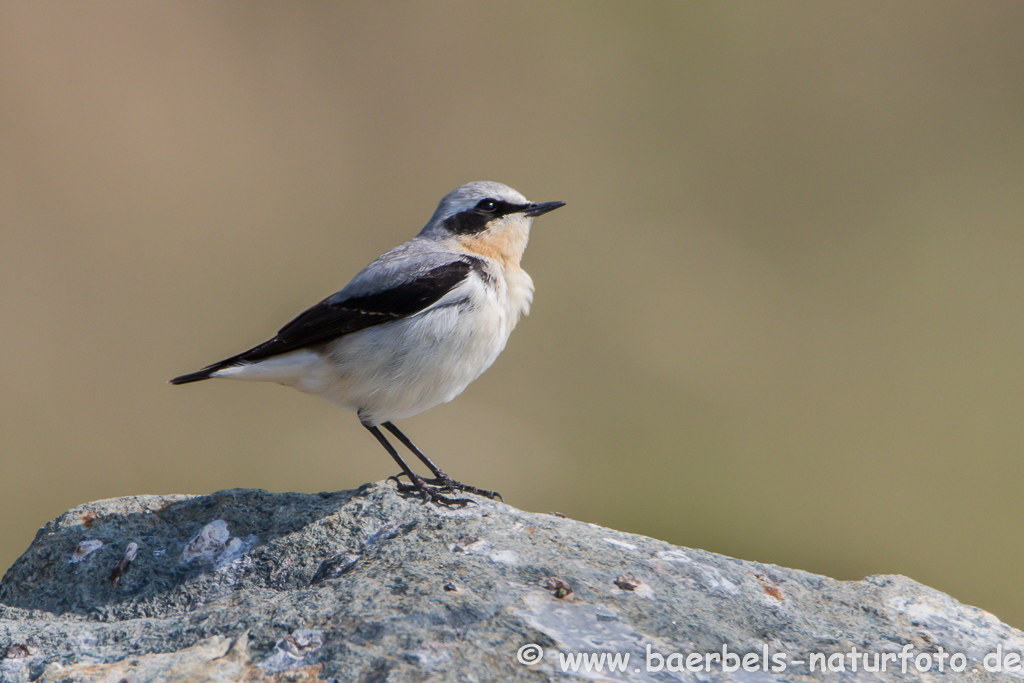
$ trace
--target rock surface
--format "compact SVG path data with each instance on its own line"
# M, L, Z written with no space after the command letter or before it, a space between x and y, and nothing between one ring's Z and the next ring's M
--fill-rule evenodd
M988 672L998 663L1012 669L1024 635L983 612L900 576L878 576L846 583L799 571L742 561L550 515L529 513L487 499L462 509L442 508L397 494L392 485L381 483L351 491L313 495L232 489L207 496L146 496L95 502L70 510L42 528L30 547L0 581L0 682L278 681L490 681L572 679L650 681L994 681L1021 678L1021 673ZM565 670L566 656L580 653L630 654L624 672L592 669ZM863 670L888 652L885 673ZM926 654L932 663L928 673L917 669ZM724 663L704 656L724 649ZM904 674L897 653L907 652Z

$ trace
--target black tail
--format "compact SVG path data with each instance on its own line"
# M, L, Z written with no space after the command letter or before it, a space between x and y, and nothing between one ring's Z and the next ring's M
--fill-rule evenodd
M218 371L231 366L242 364L248 360L248 356L254 352L260 350L270 342L268 342L252 349L210 365L198 371L180 376L174 378L170 380L170 384L177 385L209 379Z
M199 381L211 378L213 372L220 368L207 368L202 370L176 377L170 380L170 384L176 385Z
M198 371L173 378L169 383L175 385L210 379L214 373L225 368L274 355L276 353L261 353L272 348L276 338L241 353L208 366Z

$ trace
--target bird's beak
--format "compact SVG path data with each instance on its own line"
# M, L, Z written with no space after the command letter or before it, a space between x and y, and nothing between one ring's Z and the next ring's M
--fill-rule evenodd
M525 216L534 217L538 216L564 206L566 202L556 201L551 202L539 203L533 203L529 204L525 212Z

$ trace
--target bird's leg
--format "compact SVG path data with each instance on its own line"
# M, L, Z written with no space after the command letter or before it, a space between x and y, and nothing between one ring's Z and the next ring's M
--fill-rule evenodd
M414 473L404 461L376 426L365 426L377 439L398 464L402 470L400 474L387 478L394 479L399 486L406 486L397 480L399 476L407 476L414 486L418 483L422 484L419 488L423 488L424 480Z
M415 455L430 469L434 476L439 481L451 481L450 477L437 466L406 436L390 421L383 423L383 426L393 434Z
M364 425L377 439L402 469L402 473L410 479L410 485L398 481L397 477L392 477L396 482L399 492L418 492L423 498L424 502L435 501L444 505L451 505L464 506L470 502L468 499L454 498L449 498L440 494L441 488L434 486L428 486L427 482L413 471L401 458L396 451L377 426Z
M426 483L435 485L446 491L461 491L483 496L493 499L497 498L503 500L502 496L494 491L485 490L470 486L454 480L437 466L404 434L391 421L382 423L384 427L393 434L418 458L429 468L434 475L434 479L426 480Z

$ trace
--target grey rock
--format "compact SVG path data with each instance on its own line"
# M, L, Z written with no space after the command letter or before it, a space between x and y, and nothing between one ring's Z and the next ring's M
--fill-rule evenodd
M443 508L398 494L390 484L380 483L351 491L313 495L232 489L207 496L145 496L95 502L70 510L45 526L0 583L0 682L173 681L537 681L561 679L652 681L1002 681L1022 678L1019 672L989 672L997 660L1012 667L1024 646L1024 635L983 612L901 576L877 576L850 583L795 570L734 559L551 515L528 513L484 498L463 509ZM630 655L626 671L564 670L565 657L581 653ZM709 671L679 670L727 647L726 667L714 660ZM849 653L866 653L869 668L877 655L886 672L864 671L865 659ZM927 673L916 668L926 654L933 664ZM894 654L909 652L905 674Z

